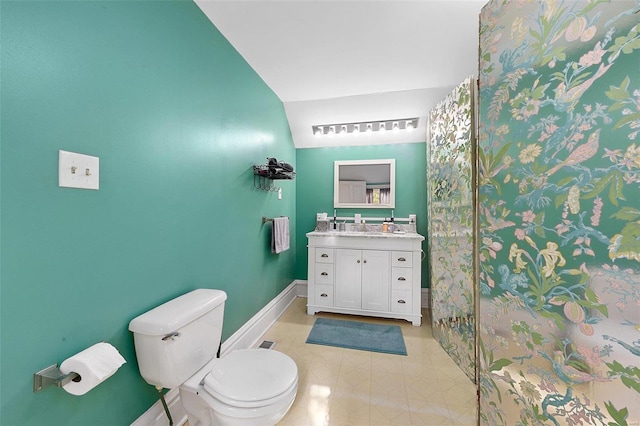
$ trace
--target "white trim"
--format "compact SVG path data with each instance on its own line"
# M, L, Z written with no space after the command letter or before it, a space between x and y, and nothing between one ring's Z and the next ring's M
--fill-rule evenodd
M307 281L295 280L294 281L222 344L221 356L233 350L254 347L260 338L284 312L296 297L307 297ZM162 403L158 401L130 425L132 426L166 426L168 421ZM164 395L175 425L179 426L184 424L187 420L187 416L180 402L179 389L175 387Z
M306 280L297 280L293 282L296 284L296 293L297 297L302 297L307 298L308 292L308 281Z
M421 291L421 308L428 308L430 307L429 300L429 288L422 288Z
M250 348L255 346L260 338L275 322L278 318L287 308L297 296L296 287L298 282L294 281L248 321L230 337L222 343L221 356L225 355L229 352L233 350Z
M132 423L131 426L166 426L168 423L168 419L160 401L158 400L154 405L149 408L146 412ZM187 420L187 415L180 401L179 388L169 390L165 395L165 399L175 425L183 425Z
M334 208L380 208L395 209L395 159L377 159L375 160L340 160L334 161ZM347 202L340 202L340 166L366 166L368 165L376 165L389 166L389 185L390 187L389 202L385 204L374 204Z

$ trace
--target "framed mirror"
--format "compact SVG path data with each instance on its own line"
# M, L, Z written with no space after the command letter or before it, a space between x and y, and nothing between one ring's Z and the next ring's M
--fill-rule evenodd
M395 208L395 159L385 159L383 160L362 160L334 161L334 208Z

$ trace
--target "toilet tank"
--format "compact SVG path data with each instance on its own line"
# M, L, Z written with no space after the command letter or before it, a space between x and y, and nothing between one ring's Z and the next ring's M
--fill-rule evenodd
M197 289L171 300L135 318L129 324L129 330L133 332L136 355L141 376L151 385L170 389L181 385L216 355L221 339L225 301L227 297L225 291L209 289Z

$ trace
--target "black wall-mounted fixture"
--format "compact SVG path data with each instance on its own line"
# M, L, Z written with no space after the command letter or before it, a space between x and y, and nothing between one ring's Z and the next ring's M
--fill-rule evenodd
M254 182L254 188L274 192L278 191L279 188L272 183L267 180L291 180L295 178L295 172L292 165L283 161L279 161L273 157L268 157L266 164L256 165L253 166Z

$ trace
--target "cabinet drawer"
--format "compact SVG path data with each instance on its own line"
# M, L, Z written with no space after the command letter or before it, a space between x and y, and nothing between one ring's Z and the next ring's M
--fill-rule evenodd
M316 248L315 251L315 261L319 263L334 263L334 250L329 248Z
M315 268L315 284L334 284L334 265L326 263L316 263Z
M333 286L331 285L314 285L314 300L316 306L334 306L334 301Z
M392 291L390 304L391 308L391 312L398 313L412 313L412 300L410 291Z
M392 267L405 267L409 268L412 267L412 252L400 251L392 251Z
M411 290L412 286L412 280L413 268L392 267L392 277L391 286L392 290L397 290L406 291Z

